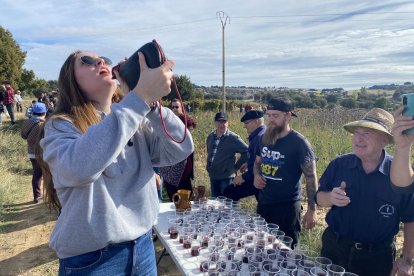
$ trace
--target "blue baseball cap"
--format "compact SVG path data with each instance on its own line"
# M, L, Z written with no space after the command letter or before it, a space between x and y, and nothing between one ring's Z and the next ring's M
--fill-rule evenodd
M36 102L38 103L33 104L32 108L32 112L35 113L47 113L47 109L48 110L45 104L40 102Z

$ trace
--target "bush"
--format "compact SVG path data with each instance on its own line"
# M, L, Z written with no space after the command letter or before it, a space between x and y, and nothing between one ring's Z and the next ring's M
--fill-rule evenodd
M347 98L343 99L340 103L340 105L346 108L355 108L357 104L356 105L356 100L352 98Z
M204 109L202 110L207 111L215 111L215 112L219 111L219 109L221 102L218 100L209 100L204 102Z
M193 111L198 111L203 110L204 106L204 101L200 100L195 100L191 102L190 103L191 107L192 105Z

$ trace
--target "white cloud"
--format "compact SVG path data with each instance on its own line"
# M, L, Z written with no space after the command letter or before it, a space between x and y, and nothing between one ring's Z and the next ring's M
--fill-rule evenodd
M28 52L25 67L34 70L38 77L56 80L61 65L69 53L77 49L90 50L109 57L116 61L133 53L137 48L154 38L159 41L168 55L176 61L175 73L188 75L195 83L205 85L221 85L221 24L216 15L216 11L224 11L231 17L226 29L226 84L232 85L311 87L339 87L352 88L382 83L410 81L414 65L413 32L414 3L410 1L382 1L377 3L372 1L342 0L320 1L315 0L281 1L260 0L250 1L186 0L168 1L164 0L148 1L56 1L52 0L38 1L0 0L2 11L0 25L10 30L23 49Z

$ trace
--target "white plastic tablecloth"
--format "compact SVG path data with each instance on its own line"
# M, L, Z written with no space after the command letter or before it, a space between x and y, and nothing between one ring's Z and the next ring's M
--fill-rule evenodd
M169 254L171 258L174 262L179 270L183 275L204 275L199 269L199 262L197 257L192 257L190 253L190 249L184 249L182 244L179 243L178 239L171 239L168 233L168 216L172 216L175 215L175 205L172 203L160 203L160 210L156 224L153 228L160 241Z

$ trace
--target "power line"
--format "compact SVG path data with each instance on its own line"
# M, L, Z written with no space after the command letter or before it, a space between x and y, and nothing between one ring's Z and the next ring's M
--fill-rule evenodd
M414 14L414 11L405 11L403 12L360 12L340 13L312 14L297 14L277 15L260 15L240 16L232 16L232 18L250 18L248 19L255 18L278 18L299 17L310 17L331 16L345 16L354 15L352 16L359 15L373 15L394 14Z
M133 28L120 30L118 29L113 31L109 31L90 34L78 35L71 36L72 38L75 37L80 37L78 38L87 37L91 37L105 35L116 34L132 32L143 31L150 30L167 28L177 26L203 22L212 20L216 20L216 16L212 18L207 18L195 20L169 24L161 25L155 25L146 27L138 28Z
M145 31L153 31L158 30L158 32L162 29L167 29L174 27L184 26L216 20L218 17L209 17L207 18L201 18L182 22L158 25L154 25L138 28L116 29L116 30L85 34L66 35L66 38L71 38L76 37L80 38L89 37L106 36L106 35ZM366 12L344 13L299 14L270 15L260 15L238 16L232 16L231 19L249 19L284 18L309 17L334 16L365 15L373 15L396 14L414 14L414 11L405 11L401 12ZM292 21L272 21L262 22L264 21L256 23L265 24L299 24L304 22ZM383 21L405 21L412 20L412 18L387 18L379 20ZM327 19L325 20L311 20L305 22L307 23L322 23L331 22L333 19ZM239 21L239 20L231 24L238 25L254 24L255 22L251 21L243 22ZM372 21L372 19L347 19L347 21L363 22L368 21ZM175 28L174 32L186 28ZM215 23L211 23L211 26L215 26Z
M278 24L291 23L295 24L312 23L323 23L332 22L331 18L330 20L319 20L299 21L267 21L255 22L255 24ZM414 19L410 18L395 19L397 18L393 19L379 19L382 21L411 21ZM369 21L371 22L374 20L370 19L351 19L347 21L358 22L365 22ZM254 24L251 22L239 22L241 21L234 23L231 24L234 25L241 25Z

